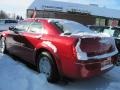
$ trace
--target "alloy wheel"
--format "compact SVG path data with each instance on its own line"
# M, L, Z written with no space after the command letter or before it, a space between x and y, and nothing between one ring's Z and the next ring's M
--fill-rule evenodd
M45 74L47 78L50 77L51 73L51 69L52 69L51 65L49 61L49 58L47 57L41 57L39 64L39 68L40 72L41 73Z

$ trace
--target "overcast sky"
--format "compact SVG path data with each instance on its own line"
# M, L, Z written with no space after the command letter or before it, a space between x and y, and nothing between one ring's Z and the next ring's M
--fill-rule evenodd
M13 13L21 15L24 17L25 17L26 10L28 7L34 0L0 0L0 10L4 10L9 13ZM114 9L119 9L120 11L120 0L55 0L58 1L62 1L71 2L85 4L97 4L102 7L106 7Z

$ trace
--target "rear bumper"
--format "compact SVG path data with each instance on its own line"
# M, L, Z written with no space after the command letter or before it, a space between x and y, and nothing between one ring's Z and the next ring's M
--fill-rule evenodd
M107 65L106 66L102 68L101 65L100 61L99 63L94 64L96 63L94 63L90 65L88 64L80 64L82 63L78 64L77 62L76 66L77 64L77 68L78 78L89 78L94 76L99 75L108 71L112 69L114 66L113 64Z
M116 61L117 61L115 56L111 57L98 60L96 58L96 60L82 61L75 63L75 67L76 69L72 72L74 72L74 76L72 76L72 78L79 79L84 78L88 78L96 76L104 73L107 72L113 68ZM109 58L111 58L110 61L110 63L104 64L104 62L109 61Z
M110 70L114 67L116 62L117 62L117 58L115 54L114 56L105 58L103 59L92 59L85 61L81 61L76 59L74 63L72 62L65 66L63 70L64 70L63 74L66 78L67 77L74 79L89 78L102 74L109 71ZM74 64L71 64L72 63Z

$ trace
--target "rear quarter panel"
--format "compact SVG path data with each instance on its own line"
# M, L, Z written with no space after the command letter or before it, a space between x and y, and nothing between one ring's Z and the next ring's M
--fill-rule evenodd
M42 45L37 45L37 49L41 48L45 48L49 50L55 58L56 60L56 62L59 69L60 67L61 72L66 76L70 75L70 77L76 75L74 72L76 72L76 68L75 65L76 61L76 57L74 52L73 49L77 40L77 39L71 37L52 35L43 35L45 36L41 39L43 39L43 43L40 44ZM56 48L57 49L56 52L48 45L44 43L46 41L47 43L47 41L52 43Z

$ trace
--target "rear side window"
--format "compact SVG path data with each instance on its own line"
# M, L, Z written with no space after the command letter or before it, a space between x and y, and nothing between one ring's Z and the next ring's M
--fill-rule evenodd
M50 22L55 25L61 32L62 33L70 35L71 34L84 33L93 33L93 31L81 24L73 21L65 20L54 20Z
M41 23L33 22L30 26L28 32L33 33L42 33L43 29L42 24Z

